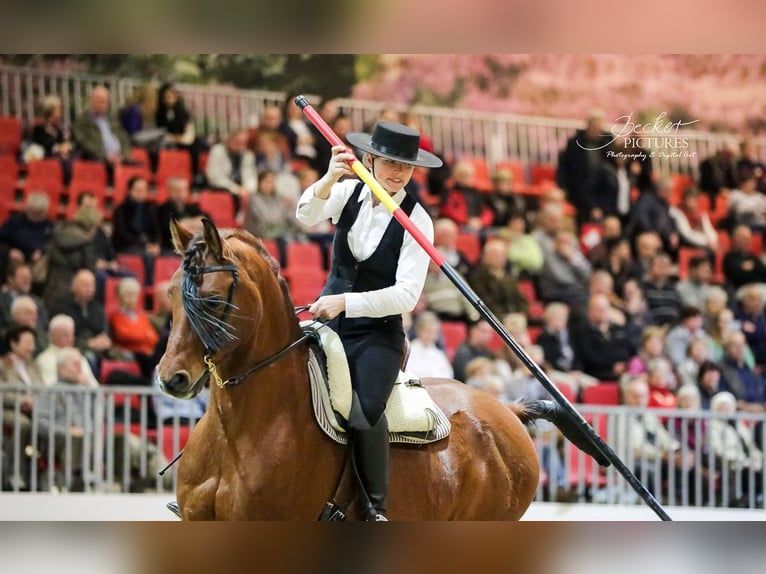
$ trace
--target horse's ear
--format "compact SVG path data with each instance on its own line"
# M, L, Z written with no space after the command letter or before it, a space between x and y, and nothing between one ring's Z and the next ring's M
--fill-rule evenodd
M202 218L204 239L210 253L214 256L217 261L222 261L224 258L222 241L220 236L218 230L210 219L205 217Z
M177 253L180 255L184 254L193 236L192 232L180 224L173 218L170 223L171 236L173 245Z

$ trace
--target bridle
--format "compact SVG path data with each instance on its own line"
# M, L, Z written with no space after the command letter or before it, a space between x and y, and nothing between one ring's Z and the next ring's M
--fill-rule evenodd
M276 353L237 375L223 381L212 358L226 343L234 342L237 337L227 322L232 310L237 308L232 302L234 291L239 281L239 272L236 264L202 265L204 244L199 243L186 251L183 265L184 275L182 282L181 299L192 329L196 333L204 348L205 353L203 360L214 383L220 388L232 387L242 383L253 374L277 361L304 342L315 337L308 332ZM232 282L229 287L226 300L219 297L201 297L198 290L206 273L231 272ZM224 305L223 313L219 318L213 314L220 304ZM308 306L295 308L296 315L306 310Z

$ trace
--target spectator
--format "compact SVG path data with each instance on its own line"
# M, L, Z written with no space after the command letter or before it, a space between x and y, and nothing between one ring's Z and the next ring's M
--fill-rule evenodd
M96 229L93 241L96 254L96 259L95 270L97 277L97 282L104 283L107 276L121 276L125 273L120 270L119 262L117 260L117 254L112 245L111 237L107 236L102 224ZM99 210L103 220L103 212L95 195L90 192L83 192L77 197L78 208L86 208Z
M479 319L479 313L455 285L441 270L435 263L430 261L422 296L427 309L435 313L441 320L471 322Z
M670 214L673 219L680 238L680 245L705 249L712 255L718 248L718 235L707 213L701 210L699 203L699 191L693 188L684 190L680 206L674 206L670 208Z
M14 472L7 486L15 487L21 490L30 490L31 465L37 461L33 458L34 450L32 446L32 414L35 403L33 394L29 392L12 392L4 391L3 396L3 427L18 431L20 460L18 475L13 468L3 474ZM42 388L43 384L38 368L32 358L35 350L35 329L18 324L7 331L4 344L9 350L0 360L0 389L5 384ZM13 460L13 445L12 441L4 440L3 445L3 455L6 460Z
M689 277L677 283L676 288L681 306L691 306L703 309L711 287L712 268L710 262L706 256L696 256L691 259L689 265Z
M672 430L673 438L680 442L685 443L687 449L692 452L700 452L701 456L700 462L705 466L705 456L707 452L707 420L698 418L697 413L702 410L702 405L700 392L696 384L684 384L678 389L676 409L689 411L689 417L678 417L673 419Z
M58 381L57 362L61 357L74 351L78 360L81 364L80 375L86 385L94 388L98 387L98 382L86 358L74 347L75 341L75 324L73 319L66 315L56 315L51 319L48 330L50 343L44 351L37 356L36 361L44 384L49 387L54 385Z
M457 242L459 231L457 224L452 219L442 218L437 220L434 225L434 245L450 265L463 276L467 275L471 265L464 255L457 249Z
M220 143L213 146L210 151L206 166L206 177L210 187L230 192L233 196L235 201L235 212L238 212L242 201L246 196L257 191L257 173L254 154L247 149L247 133L243 131L238 131L229 136L226 144Z
M766 196L757 190L757 181L755 175L751 173L746 173L740 183L739 188L730 191L728 201L728 214L730 226L739 225L746 225L756 232L762 233L766 228Z
M710 420L710 446L718 468L728 475L729 491L723 495L729 500L729 506L747 508L751 486L759 506L763 504L763 454L756 445L752 429L744 420L734 417L737 407L737 400L730 392L719 392L711 399L711 410L719 416Z
M509 169L500 169L493 175L493 191L489 198L489 204L493 214L492 226L503 228L509 225L513 216L519 216L525 218L527 211L524 198L516 194L514 185L513 174Z
M39 409L40 433L44 436L53 435L54 463L66 471L66 482L64 486L69 492L83 492L86 486L83 471L83 452L86 435L92 435L94 427L95 413L89 396L84 393L68 393L60 392L73 386L92 386L93 382L82 368L88 364L77 349L70 348L61 350L54 363L54 379L50 386L59 391L49 400L43 394Z
M187 224L200 218L205 215L195 203L189 202L189 184L186 179L176 176L167 178L166 184L168 199L158 207L157 214L158 224L161 238L160 243L160 250L166 252L175 252L169 227L172 220Z
M544 259L542 250L532 235L527 233L527 222L523 213L512 214L507 226L499 230L496 237L506 242L508 246L508 259L513 269L517 269L520 275L538 275L543 266Z
M438 318L433 312L425 311L416 318L415 325L417 337L410 343L410 352L406 370L421 378L432 377L452 379L453 375L453 369L445 353L435 345L439 336L440 323Z
M273 171L261 171L258 175L258 191L251 195L248 204L243 228L257 237L264 239L275 239L281 242L296 240L300 233L294 213L276 193L276 178Z
M93 370L97 370L98 360L104 357L113 345L106 330L107 324L103 304L95 299L96 287L96 280L93 271L83 269L77 272L71 282L71 293L54 312L72 317L75 327L75 344L89 360Z
M314 138L302 111L294 101L294 97L290 96L285 101L283 112L284 118L279 128L279 132L286 137L292 157L309 163L316 158L317 153L314 144ZM301 189L308 187L302 185Z
M703 315L703 320L705 331L708 332L715 327L716 322L718 318L718 314L723 310L728 308L728 294L723 288L717 285L711 285L704 302Z
M607 268L609 259L610 246L622 238L622 224L619 217L613 215L604 217L601 226L601 232L599 242L591 247L586 254L591 264L594 268Z
M672 268L670 258L665 254L659 254L653 259L648 272L647 277L642 286L651 316L651 322L656 325L672 325L676 323L680 315L681 305L679 294L676 290L675 282L671 279Z
M645 279L652 262L656 256L662 252L662 242L658 234L653 231L647 231L638 235L635 242L636 250L636 255L631 276L641 281Z
M606 261L600 266L596 265L595 269L602 269L608 272L612 278L616 290L619 292L623 291L627 282L631 280L640 279L644 274L638 272L638 263L633 261L629 241L624 238L613 238L607 240L605 245L606 249Z
M614 324L609 321L610 305L609 299L604 295L597 295L590 298L588 310L588 322L574 331L573 338L576 356L582 365L585 373L601 381L617 381L627 368L627 363L634 351L628 340L625 329Z
M762 290L758 286L750 285L741 289L740 304L735 316L740 323L742 332L744 333L749 347L753 352L756 364L760 368L766 367L766 318L764 314L764 302Z
M591 274L589 281L588 293L590 297L594 295L601 294L606 295L609 299L611 304L610 317L610 322L623 326L626 324L626 316L623 310L625 304L620 297L615 293L614 286L614 281L611 275L605 271L601 270L597 270ZM583 317L588 313L583 312Z
M145 368L144 360L152 355L159 338L142 307L139 303L141 298L141 286L135 278L123 278L117 286L117 295L119 302L119 307L112 311L108 319L110 331L114 346L136 360L142 367L142 373L146 376L145 372L151 372L153 365L149 368Z
M12 214L0 227L0 246L8 255L8 262L21 261L35 263L42 257L52 237L54 225L48 214L50 203L48 195L41 191L34 191L28 195L24 207L24 212L19 214Z
M747 137L740 144L740 156L736 163L737 169L737 178L740 182L746 174L752 174L756 179L756 189L761 193L766 193L766 165L758 159L756 148L756 139Z
M737 289L748 283L766 283L766 267L760 258L750 252L750 247L753 233L747 225L739 225L734 229L731 239L731 247L724 257L723 262L723 272L727 282Z
M627 438L628 465L632 465L636 474L642 477L642 481L653 494L659 495L658 486L667 482L674 484L677 490L675 494L680 498L682 485L691 493L695 492L694 484L695 474L693 470L695 458L694 452L687 451L682 453L678 441L674 439L655 414L647 409L650 393L648 385L644 380L638 378L631 381L625 389L625 404L636 412L629 414ZM660 477L655 474L657 467L660 471ZM669 481L671 473L676 475Z
M151 83L146 83L135 87L132 94L118 113L120 124L124 131L137 143L137 137L140 141L141 133L157 127L156 121L157 105L157 91L155 85Z
M71 141L69 131L63 124L61 100L58 96L52 95L43 98L41 120L32 128L32 142L43 149L45 158L57 158L61 164L64 184L68 184L71 178L72 154L73 145Z
M728 144L726 144L718 150L714 156L707 158L700 163L700 173L699 188L710 196L712 204L720 193L725 193L737 187L737 178L736 167L734 161L735 150Z
M625 318L625 328L629 343L635 349L640 347L641 336L645 328L651 324L651 316L640 284L635 279L630 279L625 284L623 288L623 303L621 309Z
M109 99L110 95L108 89L99 85L92 90L89 102L89 109L77 119L73 126L73 135L79 152L83 159L105 161L108 170L112 170L115 165L122 163L124 159L130 156L131 147L128 134L121 127L117 119L109 114Z
M696 385L698 380L700 369L704 363L709 361L709 344L707 339L703 338L694 338L689 343L687 350L687 355L683 362L677 366L677 370L680 386Z
M665 408L672 409L676 407L676 397L672 390L675 386L675 378L670 363L664 358L649 360L647 367L646 378L650 391L649 401L647 406L650 408Z
M738 409L748 412L758 414L766 412L764 405L766 401L766 385L760 375L745 363L746 338L741 331L732 331L726 337L724 347L725 354L722 366L722 373L720 389L731 392L737 399Z
M528 308L528 303L520 291L516 280L508 269L507 248L503 242L498 240L489 240L484 247L481 261L469 274L468 279L470 284L477 294L494 314L501 315L517 311L526 312Z
M16 326L26 326L35 331L35 356L44 350L48 344L46 330L47 321L44 322L40 320L41 313L45 313L44 308L39 307L35 299L27 295L19 295L14 299L10 309L10 325L9 330Z
M679 246L679 237L674 220L671 216L669 202L672 190L672 182L668 179L663 179L658 182L656 191L648 190L641 194L631 210L630 220L626 229L628 236L634 238L643 232L650 231L657 233L662 243L663 250L669 253L675 253Z
M581 204L578 208L578 219L581 224L588 221L601 222L606 216L615 216L626 222L631 205L631 185L623 148L613 143L600 150L603 157L591 171L588 179L583 186L580 199Z
M7 271L6 282L0 290L0 330L8 326L12 319L11 309L14 302L19 296L26 296L31 298L36 305L37 309L37 325L32 325L35 329L44 330L47 328L48 315L43 301L36 295L32 291L32 274L30 266L23 262L13 264L9 266Z
M440 216L451 219L462 228L478 233L483 229L491 226L493 221L493 212L487 204L486 199L474 186L475 176L475 169L471 163L464 161L458 161L452 169L452 182L447 184L447 193L441 208Z
M665 371L672 380L670 385L671 389L676 387L675 377L673 374L673 365L670 359L665 352L665 330L659 327L649 326L643 331L641 342L641 347L638 354L631 359L628 365L627 373L633 376L649 373L649 365L652 363L663 363L666 368Z
M554 204L548 204L541 209L536 219L536 228L532 235L542 250L544 258L547 257L554 251L555 239L557 233L564 228L564 210L560 205Z
M674 366L678 366L683 363L691 340L695 338L703 338L709 340L703 329L703 319L701 311L695 307L685 307L681 309L679 323L670 330L666 339L666 346L667 354L670 358Z
M578 210L588 214L587 206L584 200L584 189L590 178L604 159L601 150L606 144L603 113L598 110L592 110L586 119L586 126L584 130L578 130L568 141L565 148L559 154L556 178L559 186L565 190L567 198Z
M705 361L700 367L697 379L697 387L700 394L701 404L702 410L710 410L710 403L713 397L718 393L720 384L721 374L721 368L718 364L711 361Z
M741 332L741 323L735 319L733 311L727 307L718 312L714 319L712 326L708 331L709 337L709 354L712 360L719 362L723 362L725 351L725 343L729 334L733 332ZM750 348L746 344L744 359L746 365L751 368L755 368L755 357Z
M173 85L165 83L159 90L155 115L155 126L166 129L165 144L174 147L191 150L196 138L195 125L190 113L187 109L184 100ZM194 167L196 157L192 155L192 164Z
M153 297L156 302L156 312L149 316L149 320L155 330L161 339L164 335L169 335L169 328L172 317L172 302L169 295L170 281L164 281L155 286Z
M529 332L527 318L524 313L517 312L505 314L502 319L503 325L514 340L523 348L527 348L533 345ZM511 377L512 371L521 367L522 363L520 359L509 346L501 342L498 349L495 352L496 359L495 364L495 370L500 376L507 380Z
M466 367L470 361L478 357L494 358L492 351L488 348L493 335L493 330L487 321L480 319L469 326L466 340L457 348L452 364L455 379L465 382L467 380L466 375Z
M545 302L563 302L575 309L582 309L587 306L588 294L588 282L590 271L590 265L576 247L577 238L570 232L564 230L557 232L553 252L545 258L543 269L540 276L540 290L542 298Z
M48 267L47 280L44 291L44 299L46 308L51 309L57 307L62 299L66 297L68 287L76 272L82 269L95 270L97 259L96 245L94 239L102 221L101 214L97 208L80 207L72 220L59 222L54 229L53 239L48 254Z
M148 184L146 180L138 175L130 179L128 183L128 195L124 202L117 206L113 215L113 228L112 243L117 253L130 253L142 256L144 262L146 283L153 284L153 276L154 258L160 255L160 247L161 235L156 203L148 199Z

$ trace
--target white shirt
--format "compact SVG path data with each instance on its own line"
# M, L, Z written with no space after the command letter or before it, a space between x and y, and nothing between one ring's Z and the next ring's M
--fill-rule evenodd
M406 371L411 373L421 378L432 377L453 379L453 369L445 353L440 349L434 345L428 346L424 345L419 339L414 339L410 344L410 353L407 365Z
M429 264L429 256L409 233L405 232L399 258L394 286L378 290L358 293L345 293L346 316L350 318L367 317L373 318L399 314L413 310L422 292ZM352 254L359 261L363 261L371 256L379 244L392 216L381 202L373 208L371 190L365 185L361 191L359 200L361 204L358 216L348 232L348 243ZM329 197L325 200L315 197L313 185L306 189L299 200L296 212L297 220L310 227L330 218L336 225L346 204L358 183L357 179L348 179L333 185ZM433 243L433 223L421 205L417 204L409 216L417 228ZM399 205L405 198L406 192L402 189L391 198Z

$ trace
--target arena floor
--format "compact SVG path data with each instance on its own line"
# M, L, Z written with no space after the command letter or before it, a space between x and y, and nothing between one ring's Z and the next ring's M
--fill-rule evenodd
M164 507L173 498L165 494L136 495L108 494L0 494L0 521L176 521L175 516ZM658 520L653 512L646 506L618 506L594 504L573 504L533 503L523 520L536 521L653 521ZM675 521L766 521L766 510L709 509L679 508L669 507L665 509Z

